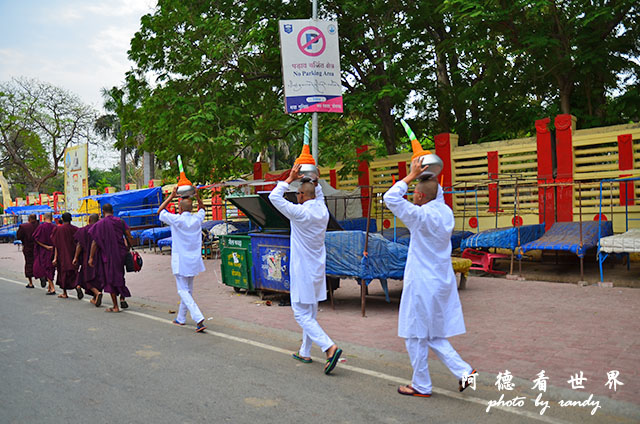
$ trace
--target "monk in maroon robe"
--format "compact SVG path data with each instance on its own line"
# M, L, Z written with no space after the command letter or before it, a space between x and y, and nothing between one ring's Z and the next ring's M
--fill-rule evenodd
M34 253L34 248L35 242L33 237L33 233L39 224L34 213L28 216L28 222L20 225L16 234L16 238L22 242L22 249L25 260L25 276L28 280L27 288L34 288L32 281L33 275ZM44 287L43 283L42 287Z
M56 226L52 222L52 213L44 213L44 222L40 223L33 233L33 237L35 241L33 274L35 278L46 279L48 283L48 290L47 295L55 295L55 288L53 282L55 272L55 268L52 263L54 252L54 248L51 239L51 234Z
M54 248L54 256L53 263L57 268L57 278L56 283L64 292L57 297L62 298L68 298L67 290L76 289L78 299L82 299L84 295L80 287L77 283L77 269L73 262L76 246L74 236L78 229L77 227L71 224L71 214L66 212L62 214L63 225L56 227L53 231L51 237Z
M102 296L102 292L104 283L97 276L102 274L101 269L97 271L97 267L92 267L88 265L89 258L90 254L91 244L93 240L88 232L98 220L100 215L92 213L89 217L89 225L78 229L74 236L75 241L77 242L75 255L73 260L73 264L80 267L77 282L85 291L85 293L94 295L90 302L97 307L101 306ZM96 265L100 266L100 261Z
M128 227L124 221L113 216L113 206L107 203L102 206L103 218L96 223L89 231L89 235L93 238L89 261L89 266L95 266L97 261L101 261L102 268L102 279L104 283L104 291L111 294L113 307L106 309L106 312L120 312L117 299L120 295L120 306L124 309L129 306L124 298L132 296L125 284L125 259L129 249L125 243L124 237L127 237L128 246L132 246L132 238Z

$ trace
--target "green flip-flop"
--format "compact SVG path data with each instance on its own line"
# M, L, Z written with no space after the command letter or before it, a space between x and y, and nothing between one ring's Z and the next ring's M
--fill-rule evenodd
M311 363L314 361L311 359L307 359L293 352L292 357L295 359L306 364Z
M331 373L337 364L342 353L342 349L338 348L337 348L333 356L327 359L327 362L324 368L324 373L327 375Z

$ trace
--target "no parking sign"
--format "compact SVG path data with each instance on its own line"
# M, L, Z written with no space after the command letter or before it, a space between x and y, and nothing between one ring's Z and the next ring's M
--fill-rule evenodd
M343 109L338 40L338 32L337 21L310 20L279 20L284 89L285 93L285 113L318 112L331 112L342 113Z

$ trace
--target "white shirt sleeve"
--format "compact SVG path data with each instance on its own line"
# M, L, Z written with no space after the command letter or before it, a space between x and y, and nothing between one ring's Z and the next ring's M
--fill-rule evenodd
M201 224L204 222L206 215L205 209L199 209L197 213L196 212L196 216Z
M315 198L319 200L324 202L324 196L322 188L319 182L315 188Z
M432 207L428 204L421 206L416 205L403 198L409 188L404 181L399 181L390 189L385 194L383 198L387 206L409 229L417 226L424 227L429 232L442 224L442 218L440 212L437 208ZM438 191L438 197L432 201L443 201L442 190L439 186Z
M161 221L169 225L175 224L175 220L177 216L169 212L165 209L160 212L159 217L160 221Z
M289 187L289 184L281 180L269 195L269 199L276 209L282 213L286 217L290 220L295 220L299 221L304 218L305 212L302 205L290 202L284 198L284 194Z

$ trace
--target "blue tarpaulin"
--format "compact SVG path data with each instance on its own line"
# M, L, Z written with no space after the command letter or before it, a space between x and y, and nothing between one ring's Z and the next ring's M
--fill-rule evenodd
M350 219L338 221L339 224L343 230L348 231L358 230L362 231L366 231L367 222L367 218L353 218L355 219ZM370 225L369 232L372 233L377 232L377 220L372 218L371 217L369 227Z
M367 249L368 253L368 260L363 260L363 255L366 233L362 231L332 231L325 234L326 259L326 275L362 278L366 280L391 278L396 279L402 279L408 251L407 246L389 241L377 233L370 233Z
M582 222L582 247L580 244L580 222L556 222L552 226L541 238L522 245L522 253L532 250L552 250L569 251L575 254L579 257L583 257L587 250L596 246L598 242L599 229L597 221ZM609 220L600 223L602 227L601 232L602 237L613 235L612 224Z
M126 210L122 210L118 212L117 216L122 218L123 217L146 216L150 216L157 215L158 206L153 208L137 209Z
M5 209L5 213L15 215L25 215L34 214L39 215L50 212L53 212L53 210L50 206L46 205L32 205L28 206L15 206L9 207Z
M460 248L464 250L466 248L500 248L514 250L519 246L518 241L518 228L520 233L520 246L539 238L544 234L544 224L535 224L533 225L527 225L519 227L512 227L497 228L485 230L469 236L461 241Z
M157 213L158 207L151 207L153 208L136 209L132 209L122 210L117 213L117 216L124 220L130 227L135 226L159 226L161 223Z
M390 302L387 284L387 278L403 279L408 250L408 246L402 244L389 241L380 234L370 233L368 238L367 257L363 256L366 232L362 231L332 231L325 234L326 261L326 274L330 276L343 277L352 277L360 280L367 285L374 279L379 279L385 294L386 301Z
M465 231L453 230L451 238L452 250L460 247L462 240L474 234L469 231ZM410 240L410 233L408 229L404 227L397 227L395 230L395 236L396 242L404 245L408 247ZM391 228L383 230L382 234L386 239L390 241L394 241L394 228Z
M109 193L98 195L88 196L80 198L80 200L91 199L97 201L101 206L109 202L113 207L115 216L119 216L119 212L156 208L156 211L162 200L162 194L161 187L154 187L145 189L122 191L115 193ZM159 222L157 217L146 217L134 216L125 221L130 226L134 227L144 225L153 225ZM152 219L153 223L146 222L148 218Z
M160 249L162 250L162 248L166 246L171 247L172 243L172 239L171 237L168 237L158 240L157 244Z

